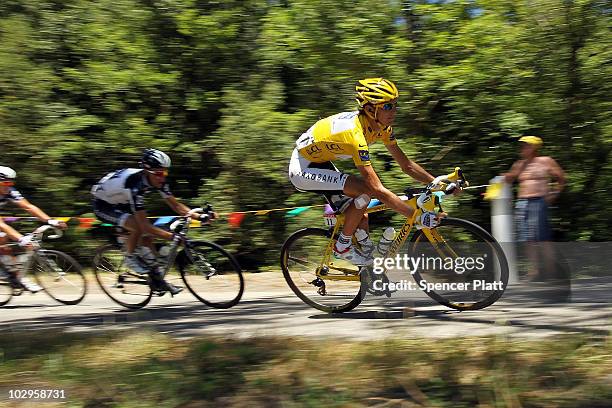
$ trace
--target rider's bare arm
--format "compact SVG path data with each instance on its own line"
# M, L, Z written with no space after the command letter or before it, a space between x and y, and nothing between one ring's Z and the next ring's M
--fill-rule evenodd
M17 201L14 201L14 205L26 211L31 215L37 218L43 222L47 222L52 219L45 212L35 205L31 203L25 198ZM66 228L66 224L64 222L60 222L57 226L60 228Z
M139 229L143 234L153 235L163 239L170 240L172 239L173 235L172 233L161 229L156 227L151 224L147 218L146 211L142 210L134 213L134 218Z
M168 206L174 211L178 214L185 216L191 209L185 205L181 203L173 196L168 196L170 197L165 198L165 200ZM197 219L199 218L199 214L195 213L191 215L192 220L193 219Z
M0 217L0 231L5 233L8 237L10 239L13 241L18 241L24 236L7 224Z
M363 179L369 195L377 198L389 207L407 217L412 217L414 210L407 205L398 197L392 192L383 186L372 166L357 166Z
M418 164L408 158L403 151L396 143L392 145L386 145L387 148L404 173L410 176L415 179L424 183L428 183L432 181L435 177L430 174Z
M170 208L174 210L178 214L185 216L191 209L185 205L179 202L174 196L170 196L165 199ZM189 215L191 219L209 222L213 219L217 218L217 214L215 212L211 212L207 213L208 217L202 219L202 213L195 212Z

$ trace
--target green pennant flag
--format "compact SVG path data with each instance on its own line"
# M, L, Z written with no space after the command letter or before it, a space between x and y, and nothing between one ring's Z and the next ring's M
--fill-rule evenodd
M286 217L293 217L298 215L309 209L311 207L299 207L287 212Z

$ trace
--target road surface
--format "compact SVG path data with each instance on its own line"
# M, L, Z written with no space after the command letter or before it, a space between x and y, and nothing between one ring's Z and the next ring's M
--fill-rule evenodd
M612 278L582 279L572 281L572 301L563 303L552 303L542 291L546 284L540 284L540 288L524 285L510 287L499 302L481 311L457 312L435 304L422 293L417 293L410 299L367 298L359 307L348 313L332 315L313 309L303 303L289 290L280 273L269 272L256 274L246 274L246 291L240 304L228 310L212 309L196 301L187 291L174 298L167 296L154 298L146 308L138 311L128 311L115 304L101 292L93 280L89 281L89 293L81 304L73 306L59 305L43 293L23 295L15 298L0 310L0 331L17 330L37 331L47 329L74 331L89 331L135 329L141 328L185 338L206 334L240 337L280 335L284 336L337 338L359 340L426 337L443 338L480 335L495 335L529 337L553 336L562 333L582 333L601 336L609 335L612 324Z

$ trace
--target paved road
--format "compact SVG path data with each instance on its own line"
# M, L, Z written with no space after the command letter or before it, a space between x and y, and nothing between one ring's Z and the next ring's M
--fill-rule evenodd
M608 336L612 325L612 279L585 279L572 282L572 303L545 303L546 296L532 286L516 286L509 289L498 303L484 310L459 313L434 304L422 294L416 294L410 299L369 298L352 312L332 316L306 306L289 291L280 274L247 274L246 292L240 304L229 310L211 309L194 300L189 293L182 293L173 299L168 296L156 298L143 310L132 312L115 305L90 282L90 293L81 304L74 306L59 305L42 293L16 297L0 311L0 331L55 329L74 331L145 328L183 338L206 333L241 337L269 335L323 337L366 340L397 337L450 337L480 335L502 335L528 337L552 336L561 333L582 333Z

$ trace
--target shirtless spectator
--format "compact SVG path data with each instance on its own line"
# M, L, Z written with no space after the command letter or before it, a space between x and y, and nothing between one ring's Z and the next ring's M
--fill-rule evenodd
M511 184L517 179L519 184L518 199L515 206L516 210L515 215L517 231L517 241L524 243L530 264L528 275L528 280L543 280L553 277L554 272L550 268L553 253L549 242L551 238L551 231L548 220L548 206L556 200L565 186L565 175L563 170L553 158L539 155L539 150L543 143L541 138L534 136L524 136L519 139L521 159L515 162L508 173L504 174L506 182ZM542 265L546 266L547 272L540 269ZM549 186L551 181L555 182L554 187ZM543 255L544 259L539 258L539 254Z

